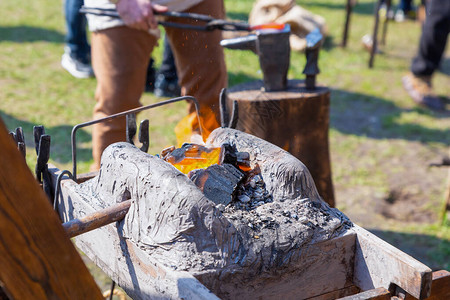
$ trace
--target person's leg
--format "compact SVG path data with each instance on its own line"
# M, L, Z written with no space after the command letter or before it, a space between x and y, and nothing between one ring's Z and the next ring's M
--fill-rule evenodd
M163 57L161 65L158 71L158 73L162 74L168 79L176 79L177 77L177 71L174 57L170 44L169 40L166 36L164 39L163 45L164 49L163 53Z
M155 37L144 31L135 30L124 26L103 30L92 34L92 60L97 79L97 86L95 96L97 102L94 108L94 120L140 106L139 100L144 90L145 81L149 57L157 41ZM94 169L99 167L101 155L107 146L112 143L126 140L126 130L125 117L105 123L101 123L94 125L92 134L93 144Z
M86 17L82 14L79 13L79 9L83 6L84 0L65 0L65 17L67 32L65 39L66 46L70 49L71 54L73 54L76 58L83 59L90 55L90 47L87 40L86 29Z
M412 8L412 0L401 0L399 5L399 9L401 9L405 14L409 12Z
M443 101L433 93L431 85L431 78L436 69L438 68L446 45L447 39L450 29L450 1L446 0L432 0L427 8L427 14L419 44L419 50L417 55L413 60L411 66L411 72L402 78L402 82L405 89L413 100L417 103L432 109L439 110L445 109L445 105Z
M203 137L206 137L211 131L219 126L219 96L221 89L227 86L227 75L223 50L219 43L223 35L219 30L209 32L203 31L183 30L172 28L166 28L167 35L170 39L170 43L174 54L178 72L179 81L183 95L191 95L198 99L200 103L200 112L202 123ZM225 18L225 13L223 1L219 0L206 0L186 11L189 12L210 15L216 18ZM192 131L198 131L199 126L196 118L192 117L189 125ZM195 108L192 104L189 109L190 114L195 111ZM195 21L186 21L186 23L195 24Z
M90 47L87 40L86 29L86 17L78 12L82 6L84 1L82 0L65 0L65 17L67 32L65 39L65 44L64 53L61 60L62 67L68 71L73 76L77 78L86 78L94 76L94 73L91 66L90 55Z
M417 76L431 76L438 67L445 49L448 35L450 30L450 1L446 0L432 0L428 7L426 19L422 30L422 34L420 39L419 50L417 56L413 60L411 67L412 73Z
M155 95L162 97L176 97L180 96L180 88L178 84L178 80L177 71L173 54L169 41L166 35L163 44L164 49L163 52L163 57L161 65L157 73L155 81L155 89L154 91Z

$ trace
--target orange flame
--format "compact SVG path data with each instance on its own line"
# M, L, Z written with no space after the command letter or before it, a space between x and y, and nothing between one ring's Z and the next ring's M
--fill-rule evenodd
M188 174L189 172L193 170L202 168L206 168L214 164L218 164L219 162L220 148L209 148L201 147L197 145L193 145L184 153L184 157L180 159L173 156L169 155L165 160L170 163L184 174Z
M221 149L220 147L214 148L209 148L196 144L190 144L186 147L185 145L182 149L175 149L175 147L169 147L167 153L164 149L160 156L164 158L163 159L171 164L180 171L185 174L197 169L203 169L215 164L219 164ZM248 165L243 162L239 163L238 161L237 167L244 172L248 172L253 169Z

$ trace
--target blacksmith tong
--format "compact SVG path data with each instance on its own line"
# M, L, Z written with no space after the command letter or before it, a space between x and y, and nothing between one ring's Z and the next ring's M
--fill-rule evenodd
M285 25L272 23L262 25L252 26L245 22L237 22L220 19L216 19L207 15L191 13L177 12L170 11L164 12L159 12L153 11L154 15L180 19L180 20L185 19L193 20L204 23L204 25L193 25L175 22L171 22L160 20L158 20L158 24L168 27L204 31L220 30L227 31L252 31L262 29L283 29ZM83 7L80 9L80 13L104 16L108 16L112 18L120 18L119 13L114 9L108 9L92 7Z

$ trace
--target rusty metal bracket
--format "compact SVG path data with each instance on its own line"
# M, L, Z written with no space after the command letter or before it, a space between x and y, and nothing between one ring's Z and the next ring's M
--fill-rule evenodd
M149 145L149 120L145 119L145 120L141 121L139 129L139 137L138 135L139 141L143 144L140 148L141 151L146 152L148 151ZM126 125L127 123L126 132L127 142L135 146L134 142L134 138L136 134L137 130L136 119L136 114L126 114Z
M106 122L113 119L129 115L130 114L135 114L139 112L181 101L192 101L194 104L199 125L201 122L199 111L199 104L197 99L191 96L183 96L175 98L144 106L119 113L95 120L90 121L75 125L72 130L71 137L72 161L73 166L72 171L74 182L77 178L77 166L76 135L77 131L82 128L86 127L91 126L98 123ZM202 125L199 126L200 134L202 136ZM143 141L146 142L145 138L143 136ZM141 149L145 149L145 144ZM145 127L143 130L145 131Z
M15 143L19 151L24 158L26 158L26 149L25 140L22 127L17 127L14 132L10 132L9 135L11 136Z
M35 168L36 179L43 185L43 189L49 198L49 199L53 199L53 191L51 179L48 170L48 163L50 155L51 138L50 135L42 134L39 138L38 144L35 144L37 156L37 160Z
M142 145L140 148L141 151L146 152L148 151L149 145L149 120L147 119L145 119L141 121L139 129L139 140Z
M233 103L233 105L231 119L228 126L230 128L235 129L238 121L239 110L238 109L238 101L234 100Z
M228 96L226 87L225 89L224 87L221 91L219 98L219 106L220 110L221 126L223 128L230 128L235 129L237 124L238 118L238 103L237 101L233 101L233 105L231 114L231 118L228 111L227 104L227 96Z
M228 127L229 125L229 117L228 110L226 105L227 93L227 89L225 88L223 88L220 93L219 99L219 103L221 122L221 127L224 128Z
M126 125L127 123L126 130L126 134L127 142L133 145L134 145L134 143L133 139L137 131L136 118L136 114L132 113L126 115Z

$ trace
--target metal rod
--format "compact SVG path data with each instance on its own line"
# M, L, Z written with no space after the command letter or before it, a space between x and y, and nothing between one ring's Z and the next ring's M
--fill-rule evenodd
M82 234L99 228L112 223L123 219L127 213L130 207L133 200L130 199L111 206L86 216L79 219L74 219L68 222L62 224L68 235L71 238Z
M53 206L54 210L57 211L57 208L59 199L59 195L61 188L61 183L63 176L67 176L71 179L73 179L73 176L71 172L67 170L63 170L58 176L56 182L55 193L54 197Z
M176 18L182 18L196 20L206 22L210 22L216 19L207 15L192 13L179 12L169 11L163 12L153 11L154 15L171 17ZM79 11L80 13L89 14L101 15L113 17L120 18L120 16L116 9L112 8L108 9L97 7L89 7L83 6Z
M377 39L378 41L378 36L379 16L379 12L381 5L382 0L378 0L377 3L375 11L375 21L372 39L372 47L370 53L369 64L369 68L373 68L374 58L375 54L377 50L378 44Z
M217 19L206 15L191 13L175 12L171 11L163 12L158 12L154 11L154 15L164 16L177 19L177 18L198 21L206 23L205 25L194 25L183 23L161 21L157 21L158 24L167 27L185 29L200 31L208 31L216 29L220 29L226 31L251 31L252 29L246 22L235 22ZM101 16L107 16L113 18L121 18L118 12L114 9L106 9L94 7L83 7L79 11L80 13Z
M342 47L344 47L345 48L347 46L348 34L350 23L353 5L353 0L347 0L346 7L346 16L344 28L342 43Z
M385 19L383 23L383 28L382 35L380 43L380 45L382 45L384 46L386 42L386 39L388 24L389 21L388 14L391 8L391 0L386 0L386 15Z
M199 111L199 104L197 99L191 96L183 96L163 101L145 106L133 109L112 115L102 118L90 121L75 125L72 130L71 134L71 138L72 160L73 168L72 172L74 181L76 181L77 175L77 166L76 157L77 159L76 150L76 134L79 129L99 123L108 121L116 118L125 116L131 113L137 113L146 110L158 107L177 102L182 101L192 101L194 104L196 112L199 125L200 135L202 135L202 129L200 116Z
M111 286L109 300L113 300L114 291L116 283L113 279Z

